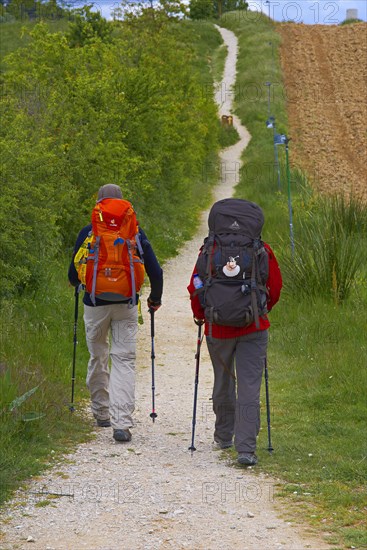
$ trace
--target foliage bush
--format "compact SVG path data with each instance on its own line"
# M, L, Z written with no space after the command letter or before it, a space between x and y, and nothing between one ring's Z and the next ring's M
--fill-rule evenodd
M357 18L350 18L352 19L347 19L340 23L340 25L344 25L358 23L363 23L363 20Z
M3 298L45 282L42 278L50 261L71 247L81 226L87 222L96 191L101 184L112 182L120 184L127 199L132 200L145 229L150 229L149 237L164 240L169 253L173 254L182 235L182 225L195 224L200 202L200 189L206 197L210 181L203 181L203 166L212 161L218 147L219 131L213 97L203 92L201 68L196 66L198 55L193 45L196 39L188 25L183 30L163 16L158 19L133 17L114 28L114 36L105 32L107 22L89 21L89 12L84 11L67 35L49 32L45 23L37 24L31 32L27 48L20 48L6 58L6 71L2 77L4 93L0 100L2 165L0 217L2 228L0 239L0 294ZM92 27L97 24L93 32L84 32Z
M234 126L225 126L221 125L220 128L220 142L221 148L229 147L229 146L233 145L239 141L240 137L238 133L238 132Z
M112 30L112 26L101 16L99 12L93 12L91 6L83 6L82 8L73 10L73 20L69 26L69 30L67 34L68 42L71 47L81 47L94 41L99 38L103 42L107 42L111 41Z
M50 0L46 1L38 0L9 0L5 2L1 2L0 9L0 13L1 15L0 22L8 22L16 20L26 21L31 20L52 19L52 20L61 18L66 16L68 12L62 6L58 5L57 0Z
M194 20L207 19L214 17L214 4L212 0L190 0L189 11L190 18Z
M189 7L189 15L191 19L195 20L215 18L219 18L226 12L247 10L249 6L247 0L221 0L217 1L209 0L190 0Z

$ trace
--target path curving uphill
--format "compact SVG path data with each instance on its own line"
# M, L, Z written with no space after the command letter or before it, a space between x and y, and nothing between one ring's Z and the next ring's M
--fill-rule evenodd
M289 135L294 139L291 143L292 157L295 164L305 170L316 188L324 193L337 192L351 194L367 202L367 179L366 175L367 155L367 135L366 131L367 107L367 23L361 23L342 26L287 24L277 26L282 37L281 58L289 120Z
M77 450L36 481L31 482L26 490L18 493L3 515L4 538L0 541L2 549L67 550L113 550L160 549L231 550L236 547L242 550L296 550L329 548L323 542L303 537L296 528L277 516L273 505L274 480L251 469L245 471L234 467L212 448L214 418L211 408L212 371L206 350L203 346L200 374L196 445L197 450L192 456L188 449L190 443L197 330L192 319L186 286L206 229L206 212L196 237L182 248L180 255L166 263L164 305L156 315L156 408L158 417L154 425L149 417L151 408L150 345L150 325L147 313L139 335L136 424L133 430L133 440L126 445L113 443L110 429L97 429L95 441L80 445ZM237 180L241 153L251 137L235 116L235 122L242 141L222 152L222 178L215 192L215 198L230 196ZM219 88L230 92L236 75L237 40L231 31L219 29L229 49L223 82ZM231 94L218 96L221 115L231 112ZM47 499L47 492L61 495L44 508L36 504Z

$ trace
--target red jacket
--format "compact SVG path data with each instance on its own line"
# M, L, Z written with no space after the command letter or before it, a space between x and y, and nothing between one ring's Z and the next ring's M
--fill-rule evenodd
M264 244L269 256L269 274L266 286L269 292L267 306L268 304L268 312L278 302L282 286L282 279L280 269L277 261L273 252L268 244ZM266 315L260 318L260 327L257 329L254 323L247 327L240 327L224 326L212 324L212 329L211 333L213 337L222 339L227 338L233 338L254 332L258 330L265 330L270 327L270 323ZM193 296L195 289L193 282L193 276L196 272L194 267L189 286L187 288L190 295L192 312L195 318L200 319L205 319L204 311L200 303L198 295ZM205 334L209 335L209 323L205 322Z

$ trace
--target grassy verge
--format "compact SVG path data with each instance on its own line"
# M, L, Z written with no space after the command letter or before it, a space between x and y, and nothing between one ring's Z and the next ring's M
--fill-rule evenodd
M285 287L280 302L271 314L272 327L269 354L269 366L274 454L270 457L266 450L267 444L265 399L263 395L263 426L259 440L260 468L282 479L279 493L287 499L286 515L311 525L318 532L323 532L333 544L345 547L365 548L367 544L365 524L366 496L363 485L366 474L366 432L365 428L366 402L365 398L366 374L365 366L366 348L365 338L367 297L365 266L359 269L346 301L333 300L329 290L307 296L295 291L292 279L294 272L288 268L290 252L286 180L284 166L284 148L279 148L281 164L281 190L278 189L271 130L266 128L265 122L269 114L266 81L272 82L271 114L276 116L277 129L281 134L287 131L286 107L282 88L277 49L280 39L275 27L267 18L245 14L231 14L222 19L222 25L234 31L238 36L240 50L236 91L236 111L251 133L252 139L244 155L244 166L235 195L258 202L264 208L266 221L264 239L271 244L283 270ZM302 174L293 167L291 171L295 240L307 248L306 234L302 232L302 224L324 209L319 207L323 200L312 192ZM365 254L367 240L365 230L359 225L352 233L360 255ZM325 219L320 217L318 226L322 238ZM325 215L329 215L333 208L330 204ZM364 219L367 210L362 207Z
M212 63L213 69L214 82L220 82L223 76L225 63L228 52L228 47L224 44L223 44L213 52L213 59Z
M235 127L231 126L225 126L221 125L219 137L221 148L225 148L235 144L239 139L239 135Z
M4 302L1 317L1 363L0 380L1 384L0 401L1 420L0 431L0 502L4 500L19 483L23 479L36 474L53 463L54 458L69 449L76 443L90 436L90 424L78 407L75 413L70 412L74 309L73 293L66 283L67 264L51 268L48 288L37 291L34 295L10 302ZM85 382L85 366L88 358L83 344L77 348L76 399L78 403L86 396ZM34 388L39 388L27 399L14 408L14 401ZM79 341L82 342L82 323L79 321ZM39 418L32 421L26 421L31 416Z
M49 266L47 277L47 287L13 300L3 301L1 305L0 389L0 409L1 413L0 440L0 503L4 501L23 480L42 471L62 452L90 436L91 421L78 410L73 414L69 413L73 343L74 304L73 291L67 285L66 277L69 258L65 258L59 265ZM157 254L162 262L177 251L178 247L195 232L197 220L194 214L210 202L210 188L216 180L216 172L214 168L209 178L206 174L205 192L195 194L192 206L193 217L183 220L179 215L166 217L165 232L152 231L156 225L157 205L145 214L142 226L147 232ZM202 93L206 93L206 86L213 88L213 69L212 55L221 44L221 37L210 23L186 23L173 29L185 41L192 40L192 69L202 81ZM75 403L80 403L89 396L85 386L85 378L88 355L84 341L83 320L79 318ZM7 51L14 49L19 45L21 24L16 23L6 26L9 41ZM27 399L15 406L14 401L34 388L38 388ZM170 204L162 204L162 197L157 197L159 209L173 211ZM217 152L213 150L212 157L213 167L217 162ZM35 419L31 421L27 420L32 414ZM75 236L80 228L75 227ZM195 182L199 187L203 182Z

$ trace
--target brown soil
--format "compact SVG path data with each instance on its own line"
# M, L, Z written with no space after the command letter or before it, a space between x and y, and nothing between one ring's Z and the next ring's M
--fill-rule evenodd
M322 192L336 192L351 193L367 202L367 177L366 173L367 153L367 24L361 23L341 27L320 25L314 26L299 24L281 24L278 28L282 38L281 59L287 103L293 163L307 173L315 187Z

